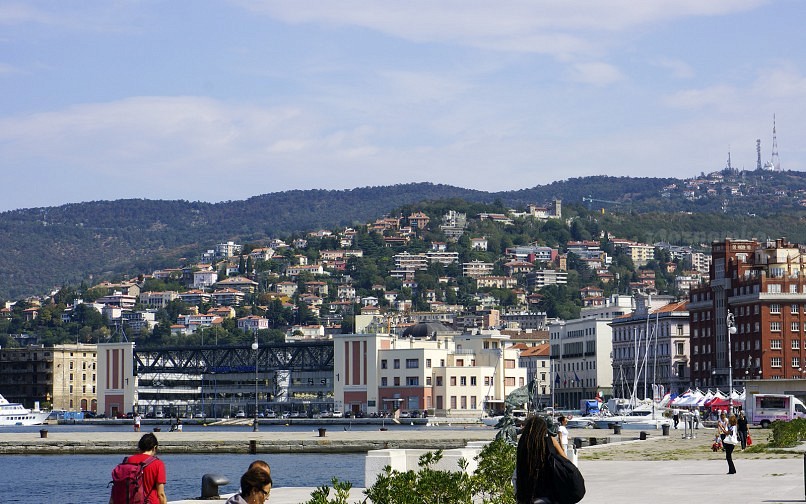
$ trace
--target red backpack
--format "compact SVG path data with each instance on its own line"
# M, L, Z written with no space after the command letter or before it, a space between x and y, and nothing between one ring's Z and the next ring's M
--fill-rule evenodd
M144 488L144 468L157 459L154 455L139 463L129 462L129 457L124 458L122 462L115 467L112 472L112 481L109 483L112 485L111 500L112 504L147 504L147 497L151 490Z

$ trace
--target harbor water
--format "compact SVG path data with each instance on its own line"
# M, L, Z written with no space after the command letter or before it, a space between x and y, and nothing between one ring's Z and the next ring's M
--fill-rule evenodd
M259 458L267 461L271 466L274 485L278 487L316 487L330 484L333 477L350 482L357 487L364 487L364 454L260 454L256 455L238 454L191 455L183 454L159 454L166 466L168 481L166 491L169 501L194 498L200 496L202 476L207 473L221 474L230 480L230 484L219 488L222 494L237 492L241 475L252 461ZM0 500L4 503L61 503L68 504L107 503L110 491L111 470L123 459L118 455L2 455L0 460Z

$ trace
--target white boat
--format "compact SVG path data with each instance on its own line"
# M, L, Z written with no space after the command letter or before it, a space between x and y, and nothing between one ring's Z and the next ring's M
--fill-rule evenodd
M567 419L566 427L573 429L581 429L594 428L594 421L591 417L581 416L574 416Z
M0 394L0 426L15 426L19 425L23 426L38 425L42 424L49 415L48 411L31 410L24 407L19 403L11 403Z

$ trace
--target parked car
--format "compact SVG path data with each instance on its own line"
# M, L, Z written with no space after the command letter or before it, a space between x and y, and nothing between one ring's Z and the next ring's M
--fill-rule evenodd
M333 410L332 415L333 418L341 418L345 416L341 410Z
M154 414L154 418L164 418L165 416L163 412L161 411L156 411Z
M202 419L206 417L206 415L202 412L198 412L193 416L196 418L200 418Z
M265 418L267 418L272 419L277 418L277 413L272 410L266 410L264 414Z
M245 418L246 416L245 412L242 410L238 410L235 416L237 418Z

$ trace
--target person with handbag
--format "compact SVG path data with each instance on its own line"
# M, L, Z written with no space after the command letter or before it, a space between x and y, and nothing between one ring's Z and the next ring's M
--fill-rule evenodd
M732 458L733 449L739 443L737 431L737 418L732 414L729 418L727 431L723 440L723 443L729 470L727 474L735 474L736 470Z
M558 440L556 427L550 427L546 420L538 416L530 416L524 424L516 451L515 497L518 504L573 504L578 502L584 497L585 491L584 478L576 466L567 459Z
M747 441L748 435L748 422L746 417L744 411L740 411L739 416L737 420L737 427L739 440L741 444L741 450L744 450L748 445Z

